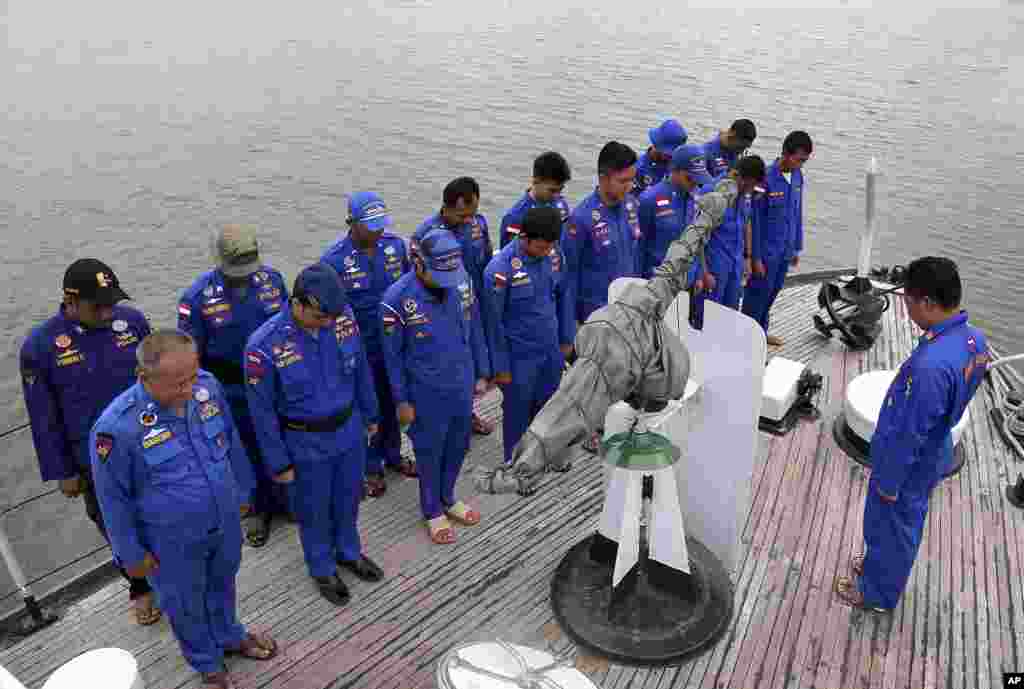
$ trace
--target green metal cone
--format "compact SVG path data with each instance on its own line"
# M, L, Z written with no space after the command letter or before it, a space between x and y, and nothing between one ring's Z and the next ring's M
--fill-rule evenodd
M654 470L674 465L680 458L681 452L666 436L652 431L645 431L640 433L624 432L613 435L602 443L604 461L611 466L631 470Z

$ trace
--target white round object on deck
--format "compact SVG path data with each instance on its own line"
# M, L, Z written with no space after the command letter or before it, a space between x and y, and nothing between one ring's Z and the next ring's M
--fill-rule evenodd
M4 668L0 665L0 689L27 689L24 685L12 675Z
M898 372L890 370L877 370L862 374L850 382L847 387L843 410L847 424L851 431L866 442L870 443L888 390ZM970 409L966 408L960 420L952 430L952 439L954 447L959 443L964 428L970 417Z
M103 648L90 651L78 656L57 669L44 684L42 689L81 689L85 687L102 687L106 689L146 689L138 671L138 663L130 652L117 648Z
M568 663L560 663L558 658L548 652L520 645L497 641L461 645L454 648L441 658L436 672L438 689L521 689L528 681L535 686L556 687L563 689L598 689L596 685L585 675Z

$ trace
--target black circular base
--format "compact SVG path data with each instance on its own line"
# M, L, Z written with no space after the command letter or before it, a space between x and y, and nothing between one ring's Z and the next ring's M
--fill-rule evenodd
M853 460L866 467L871 467L870 452L870 444L851 430L847 422L844 413L840 412L833 423L833 436L838 446ZM957 475L962 469L965 462L966 456L958 443L953 450L953 468L942 476L943 480Z
M634 566L613 594L611 583L614 566L615 543L596 533L573 546L560 563L552 580L551 595L552 608L561 626L576 643L618 662L639 665L669 664L709 649L727 629L733 613L733 594L730 576L720 561L700 541L687 538L691 572L690 576L651 560Z

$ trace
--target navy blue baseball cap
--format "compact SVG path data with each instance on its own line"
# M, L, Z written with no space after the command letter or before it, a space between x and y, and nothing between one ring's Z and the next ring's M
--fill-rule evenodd
M668 119L658 127L649 130L649 138L652 145L660 152L667 155L671 155L676 148L685 144L688 138L688 134L684 127L675 119Z
M443 229L436 229L427 233L425 237L419 242L419 251L425 262L425 266L429 276L438 286L445 288L452 288L469 279L463 267L461 245L450 231Z
M358 192L349 198L349 222L353 224L358 223L365 224L370 231L382 231L393 224L390 212L381 197L376 192Z
M704 148L696 143L678 147L673 154L670 168L674 171L681 170L686 172L690 178L700 186L711 183L714 179L708 174Z
M340 277L333 267L323 262L309 266L301 271L295 280L292 297L301 298L311 298L315 301L318 308L326 314L332 316L337 316L342 314L348 302Z

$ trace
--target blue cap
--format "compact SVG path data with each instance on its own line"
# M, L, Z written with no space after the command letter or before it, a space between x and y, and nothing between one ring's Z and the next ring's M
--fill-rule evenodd
M311 297L315 299L320 310L331 316L337 316L342 314L348 302L340 277L333 267L323 262L309 266L301 271L294 282L293 297Z
M660 152L667 155L671 155L676 148L686 143L688 136L687 132L683 126L675 119L668 119L658 127L649 130L649 138L652 145Z
M371 192L358 192L349 198L349 222L365 224L370 231L381 231L393 224L390 213L385 203L377 193Z
M467 275L463 267L461 246L455 237L450 231L443 229L436 229L427 233L419 243L419 251L424 260L429 277L439 286L445 288L452 288L467 280Z
M674 151L670 167L672 171L684 170L692 180L701 186L711 183L714 179L708 174L704 148L699 144L682 145Z

